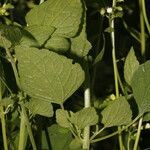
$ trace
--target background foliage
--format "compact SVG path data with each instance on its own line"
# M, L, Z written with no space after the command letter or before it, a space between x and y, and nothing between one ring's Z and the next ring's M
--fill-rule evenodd
M10 149L36 149L69 150L71 149L78 150L84 149L84 133L87 126L91 126L90 133L90 148L94 150L99 149L141 149L145 149L150 148L149 141L150 133L148 125L150 118L150 75L150 50L150 25L145 20L144 16L143 4L135 0L116 0L116 5L112 10L112 1L104 0L87 0L83 1L75 0L48 0L40 5L42 1L32 0L2 0L0 4L0 109L1 125L0 144L5 150ZM150 0L145 0L145 11L149 23L150 13ZM91 89L90 105L86 108L86 89ZM118 136L112 136L119 134L121 130L122 146L118 140ZM114 58L112 47L114 41L115 45L115 56ZM111 25L115 18L114 29ZM106 138L110 135L113 138ZM113 33L116 33L113 39ZM117 67L115 70L115 63Z

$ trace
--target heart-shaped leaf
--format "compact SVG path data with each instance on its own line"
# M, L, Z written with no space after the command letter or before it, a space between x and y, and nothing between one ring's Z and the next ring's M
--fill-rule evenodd
M27 14L26 19L27 22L29 26L32 25L50 25L56 28L56 30L55 34L65 37L72 37L76 35L78 31L82 20L83 12L83 8L81 0L64 0L66 1L60 0L48 0L40 5L36 6Z
M120 97L119 99L115 100L111 103L103 110L101 114L102 114L102 123L103 123L105 127L110 127L114 126L125 125L129 123L130 121L131 123L132 114L132 110L131 112L130 106L126 99L124 98L126 97Z
M79 129L82 129L86 127L86 126L90 126L94 125L98 123L99 118L96 111L93 107L88 107L90 108L85 108L73 114L72 114L70 119L71 123L75 124Z
M18 67L22 89L29 95L36 98L44 99L48 101L56 103L61 104L70 96L77 90L84 80L84 72L81 67L78 63L73 64L72 61L74 60L69 59L66 57L58 54L54 52L49 51L45 49L30 48L25 46L17 46L15 50L17 59L18 59Z

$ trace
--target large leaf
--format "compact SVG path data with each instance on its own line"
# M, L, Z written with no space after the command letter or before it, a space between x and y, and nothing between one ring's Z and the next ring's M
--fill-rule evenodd
M102 114L102 123L103 123L105 127L110 127L114 126L125 125L129 123L130 121L131 123L132 114L132 110L131 112L130 106L126 99L123 97L118 98L120 99L115 100L103 110L101 114Z
M71 142L73 138L71 132L67 129L61 127L55 124L53 125L50 127L49 126L47 133L48 131L48 135L46 132L45 134L43 130L42 135L42 150L46 149L48 150L50 149L47 143L49 143L49 142L45 142L47 141L46 137L49 136L50 141L50 145L51 149L54 150L69 150L69 145Z
M90 126L94 125L98 123L99 118L96 111L93 107L88 107L90 108L85 108L79 111L72 115L70 121L71 119L71 123L75 124L79 129L82 129L86 127L86 126Z
M53 108L50 102L40 99L32 98L27 102L26 101L25 106L33 113L31 114L35 114L33 115L37 114L48 117L52 117L53 115Z
M18 67L20 78L22 88L26 93L32 97L43 99L43 100L61 104L70 96L77 90L84 80L84 72L81 67L78 63L73 64L72 62L73 60L67 58L67 57L56 54L58 53L53 52L43 49L40 50L36 48L31 48L23 46L19 46L15 49L17 60L18 58Z
M50 25L56 28L57 29L55 33L56 34L62 36L68 37L72 37L76 35L78 31L82 20L83 8L81 0L49 0L35 7L27 14L26 19L27 22L29 26L32 25Z
M139 65L139 63L135 55L135 53L133 47L129 50L131 51L129 52L125 61L124 70L124 76L126 81L130 86L131 84L131 80L135 71L138 69Z
M80 33L77 37L71 38L71 53L72 53L77 56L82 57L86 56L91 48L92 47L90 43L87 39L86 30L86 16L84 16L84 23L82 29Z
M150 110L150 61L148 61L143 64L139 66L138 70L136 70L134 74L132 79L131 86L133 90L133 94L139 109L139 114L146 113L144 112L149 112Z
M38 41L39 45L43 45L51 36L54 32L55 30L55 28L51 26L45 25L31 25L33 26L29 26L25 29L30 32L34 38Z

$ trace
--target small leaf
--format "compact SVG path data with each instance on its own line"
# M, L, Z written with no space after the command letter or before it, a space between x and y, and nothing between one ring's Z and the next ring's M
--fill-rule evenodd
M78 139L73 139L70 144L70 146L69 144L70 150L82 150L82 142Z
M78 63L72 64L73 60L69 59L66 57L45 49L29 48L30 47L21 46L17 46L15 50L16 54L16 58L18 59L18 67L22 89L30 96L35 98L39 98L49 102L53 102L59 104L60 104L64 103L67 99L69 97L78 89L84 80L84 72L81 67Z
M131 84L131 80L135 71L138 69L139 65L139 63L135 55L135 53L133 47L129 50L131 51L129 52L125 61L124 70L124 76L126 81L130 86Z
M98 123L99 118L96 111L93 107L88 107L90 108L85 108L79 111L72 115L70 120L71 122L72 123L76 125L79 129L82 129L86 127L86 126L90 126L94 125Z
M138 67L138 68L135 72L132 79L131 86L133 90L133 94L139 109L139 114L144 114L142 113L149 112L150 110L150 61L148 61L146 62Z
M27 14L26 19L27 22L29 26L32 25L49 25L54 27L57 29L55 33L55 35L58 35L64 37L72 37L76 35L79 29L82 19L83 9L82 2L79 0L68 0L64 2L65 1L59 0L48 0L40 5L36 6Z
M45 48L52 50L56 52L65 52L70 49L70 43L68 39L66 38L56 36L58 37L53 36L55 37L52 36L46 43L45 46Z
M71 53L77 56L82 57L86 56L91 48L92 47L90 43L87 39L86 30L86 15L84 18L84 23L81 31L79 35L73 38L71 38Z
M35 47L40 47L40 46L37 40L29 31L25 30L23 30L22 33L23 35L20 41L20 45L24 46Z
M69 117L68 112L61 109L58 109L56 112L56 121L59 125L63 127L68 128L70 127Z
M1 35L0 36L0 47L6 48L10 48L11 46L11 42Z
M43 45L50 37L54 32L55 30L55 28L51 26L45 25L30 25L32 26L28 26L26 29L27 31L31 33L34 38L38 41L39 45Z
M52 117L53 115L53 108L51 103L46 101L42 99L31 98L28 102L25 103L25 106L33 113L31 114L35 114L33 115L37 114L47 117Z
M101 114L102 116L102 123L103 123L105 127L110 127L115 126L126 125L131 122L132 114L132 110L131 112L130 106L126 99L124 98L126 97L120 97L119 99L112 101L112 103L105 108L102 112Z
M49 149L48 145L43 144L47 142L44 141L47 141L46 137L49 136L48 140L49 139L50 139L51 149L54 150L70 150L69 147L70 142L71 144L72 138L73 140L72 133L71 134L70 130L63 128L55 124L51 126L48 129L48 136L43 130L42 135L42 150L47 149Z

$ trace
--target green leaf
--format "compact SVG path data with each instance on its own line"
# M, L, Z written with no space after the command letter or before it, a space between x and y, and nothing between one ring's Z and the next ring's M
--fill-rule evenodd
M47 117L52 117L53 115L53 108L51 103L42 99L31 98L28 102L25 103L25 106L31 111L33 115L37 114Z
M8 40L14 45L20 44L19 43L22 37L22 31L16 26L5 25L1 25L0 28L1 31L5 38L6 36L7 40Z
M55 27L56 29L55 35L57 35L65 37L72 37L76 35L79 29L82 19L83 9L82 2L79 0L65 0L67 1L59 0L48 0L40 5L36 6L27 14L26 19L27 22L29 26L32 25L49 25Z
M56 52L65 52L70 49L70 41L66 38L53 36L46 42L45 47L46 48L52 50Z
M69 118L68 112L64 110L60 109L59 108L56 112L56 122L62 127L69 128L70 127Z
M55 28L51 26L47 25L30 25L32 26L28 26L26 29L27 31L31 33L33 37L37 40L40 46L44 44L51 36L54 32L55 30Z
M139 63L135 55L135 53L133 47L129 50L131 51L129 52L125 61L124 70L124 76L126 81L130 86L131 84L131 80L135 71L138 69L139 65Z
M66 101L66 99L72 95L80 86L84 80L84 72L81 67L78 63L72 64L73 60L69 59L66 57L50 51L45 49L29 48L30 47L17 46L15 50L17 59L18 59L18 67L22 89L29 95L32 97L42 99L46 101L61 104Z
M49 147L45 144L43 143L47 143L45 141L47 140L46 137L49 136L51 147L52 150L70 150L69 147L69 145L73 138L71 132L67 129L61 127L55 124L53 125L52 126L48 128L48 136L43 130L42 135L42 149L49 149Z
M90 108L85 108L79 111L72 115L70 119L71 123L75 124L79 129L82 129L86 127L86 126L90 126L94 125L98 123L99 118L95 109L93 108L95 107L88 107Z
M79 35L73 38L71 38L71 53L77 56L82 57L86 56L91 48L92 47L90 43L87 39L86 30L86 15L84 18L84 23L81 31Z
M0 47L6 48L10 48L11 46L11 42L4 37L0 34Z
M20 41L20 45L24 46L35 47L40 47L40 46L37 40L29 31L25 30L22 31L23 35Z
M82 142L78 139L73 139L70 144L70 146L69 144L70 150L82 150Z
M133 94L139 109L139 114L144 114L142 113L149 112L150 110L150 61L148 61L143 64L139 66L138 70L136 70L134 74L132 79L131 86L133 90Z
M150 121L150 112L149 112L145 114L144 113L143 120L143 121L148 122Z
M102 116L102 122L104 125L104 127L110 127L114 126L125 125L131 122L132 114L132 110L131 112L130 106L126 99L124 98L126 97L120 97L119 99L112 101L112 103L105 108L102 112L101 114Z

